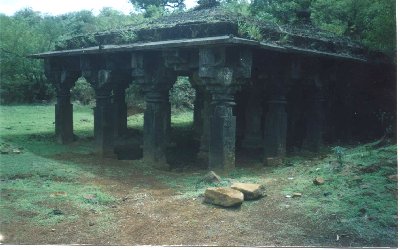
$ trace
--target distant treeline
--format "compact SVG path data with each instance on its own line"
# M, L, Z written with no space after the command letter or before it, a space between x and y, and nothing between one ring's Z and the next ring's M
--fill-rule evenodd
M77 35L116 28L143 22L163 15L167 15L174 11L185 11L182 0L130 0L137 8L137 12L126 15L121 12L108 8L103 8L97 16L90 11L80 11L56 16L52 16L28 9L22 9L10 17L0 13L0 103L30 103L54 98L54 89L44 76L42 62L24 57L29 54L52 50L58 40ZM224 0L221 5L235 12L281 24L291 24L299 21L299 11L311 11L311 20L314 25L322 29L341 35L346 35L358 40L370 48L381 50L395 59L396 40L395 0L253 0L249 3L245 0Z

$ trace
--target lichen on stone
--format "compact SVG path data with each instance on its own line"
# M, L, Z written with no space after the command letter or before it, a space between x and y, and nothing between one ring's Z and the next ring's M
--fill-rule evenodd
M61 50L92 47L102 45L115 45L142 42L163 41L168 40L198 38L230 35L253 40L281 46L311 50L358 57L363 57L368 53L360 44L345 37L341 37L318 29L309 24L302 24L295 26L282 26L232 12L220 6L209 6L205 5L200 8L196 8L185 12L180 12L154 19L149 19L141 23L118 30L114 30L85 35L78 36L61 41L57 44L56 49Z

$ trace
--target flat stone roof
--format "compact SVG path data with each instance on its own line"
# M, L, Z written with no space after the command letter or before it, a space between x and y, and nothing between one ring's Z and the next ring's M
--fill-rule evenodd
M121 29L78 36L59 42L56 47L56 51L32 55L31 57L40 58L55 56L114 52L119 51L126 51L186 47L192 47L218 44L235 45L239 44L269 50L275 50L283 52L325 56L360 61L367 61L372 58L380 57L375 53L371 53L358 43L353 41L346 37L340 37L320 30L310 25L292 26L281 26L247 17L231 12L220 7L197 9L176 13L136 25L125 27ZM253 27L260 35L256 38L246 32L246 27Z
M154 50L164 49L185 48L190 48L217 45L233 46L237 45L248 46L255 48L277 51L284 53L289 53L304 54L325 57L332 57L340 59L350 60L363 62L367 62L365 59L357 58L345 55L340 55L327 52L316 51L291 47L285 47L252 40L229 36L220 36L216 37L212 37L189 39L183 39L163 41L140 43L135 43L123 45L108 45L88 47L88 48L54 51L30 55L31 58L43 58L59 56L65 56L97 54L103 53L103 54L119 52Z

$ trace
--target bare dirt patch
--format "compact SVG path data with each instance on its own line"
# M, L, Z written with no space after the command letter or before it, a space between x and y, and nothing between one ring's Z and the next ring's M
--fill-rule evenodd
M115 159L102 159L96 155L63 154L55 157L59 160L68 160L81 164L91 171L98 173L101 177L93 179L88 178L81 181L99 186L117 198L113 204L109 204L104 212L91 211L83 213L79 210L67 204L61 210L79 216L79 220L72 222L62 222L50 227L33 225L29 223L20 222L1 225L6 244L76 244L111 245L176 245L229 246L318 246L344 247L362 245L362 241L344 236L337 241L337 233L326 231L324 226L329 221L312 222L296 210L296 205L292 203L280 193L285 180L271 179L264 179L268 186L267 196L255 201L247 201L239 208L227 209L203 203L203 197L187 198L181 198L179 188L172 188L157 180L154 175L144 174L133 167L137 161L119 161ZM101 222L111 216L113 217L106 224ZM174 177L185 174L173 173ZM165 172L165 176L173 174Z

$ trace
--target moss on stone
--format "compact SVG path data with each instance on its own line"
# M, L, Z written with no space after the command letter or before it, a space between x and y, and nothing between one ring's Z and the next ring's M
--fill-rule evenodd
M368 53L361 45L345 37L341 37L327 32L322 31L310 25L294 26L282 26L246 16L227 10L221 7L214 7L212 8L206 8L196 9L185 12L181 12L154 19L150 19L138 24L119 30L114 30L79 36L64 40L58 43L56 47L57 50L63 50L90 47L109 44L115 45L132 43L197 38L227 35L231 35L276 45L347 55L358 57L363 57Z

